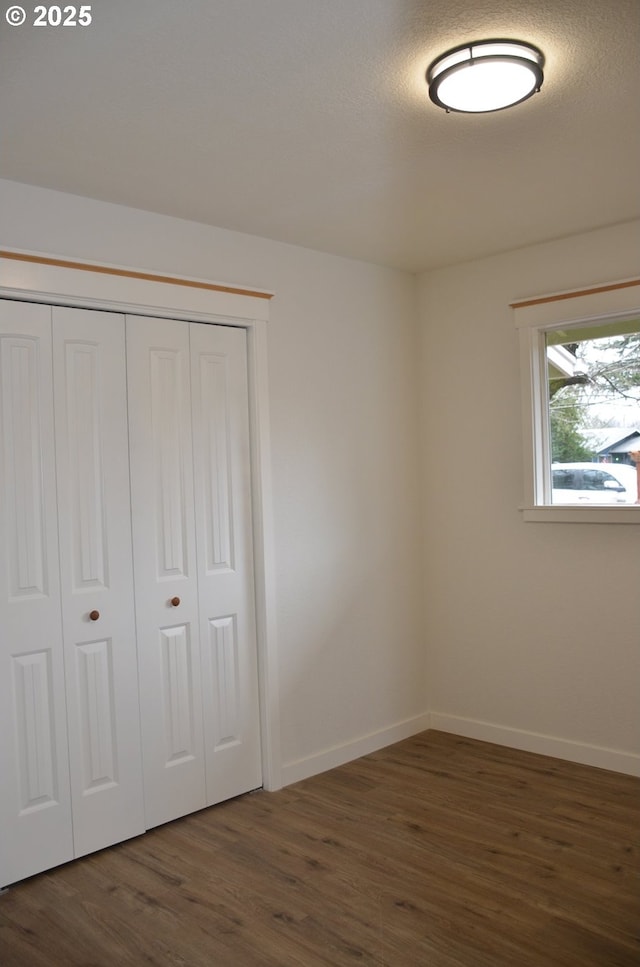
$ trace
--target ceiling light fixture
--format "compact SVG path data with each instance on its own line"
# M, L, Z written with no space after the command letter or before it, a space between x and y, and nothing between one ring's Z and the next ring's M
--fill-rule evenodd
M541 89L543 78L544 57L541 51L532 45L518 41L506 40L484 40L462 45L446 52L431 63L426 74L431 101L448 112L480 113L498 111L522 102Z

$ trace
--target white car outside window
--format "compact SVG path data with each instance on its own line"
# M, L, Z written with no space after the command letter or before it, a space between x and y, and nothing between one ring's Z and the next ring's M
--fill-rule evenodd
M614 504L618 503L633 504L638 500L638 479L635 467L619 464L576 463L552 464L552 504L580 504L584 503L605 504Z

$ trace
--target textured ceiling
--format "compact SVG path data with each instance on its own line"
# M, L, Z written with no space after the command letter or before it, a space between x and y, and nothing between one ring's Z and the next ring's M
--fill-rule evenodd
M640 213L637 173L640 169L640 5L637 0L286 0L99 0L92 5L93 24L83 27L0 26L0 176L7 178L416 271L477 257L638 217ZM539 46L547 58L542 93L510 110L482 116L447 115L429 102L423 77L429 61L450 46L491 36L521 38Z

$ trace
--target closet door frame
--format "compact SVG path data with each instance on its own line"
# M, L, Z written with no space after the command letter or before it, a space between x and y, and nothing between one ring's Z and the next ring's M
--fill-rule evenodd
M170 276L129 267L62 259L50 254L12 250L0 250L0 297L52 305L60 305L244 328L247 334L254 566L263 788L272 791L282 788L282 765L280 744L274 546L272 504L267 349L267 328L269 303L272 293L177 275Z

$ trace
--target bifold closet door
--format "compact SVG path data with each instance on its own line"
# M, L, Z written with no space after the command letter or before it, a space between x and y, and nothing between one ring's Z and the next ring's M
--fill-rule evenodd
M190 324L196 538L205 747L207 806L257 788L262 784L254 583L246 332L239 328Z
M144 821L131 544L124 316L101 312L0 301L1 428L0 577L1 668L0 673L0 883L12 882L144 831Z
M0 630L0 887L64 862L73 857L58 551L53 408L51 309L46 306L0 300Z
M144 832L144 817L131 537L124 315L57 306L53 311L54 355L54 400L62 605L74 846L76 857Z
M252 562L246 346L244 330L151 318L127 317L127 340L133 527L141 692L141 711L147 828L261 785L256 649Z
M183 322L127 316L127 349L133 538L140 683L140 702L146 822L147 829L201 808L206 805L195 538L190 388L189 326Z

